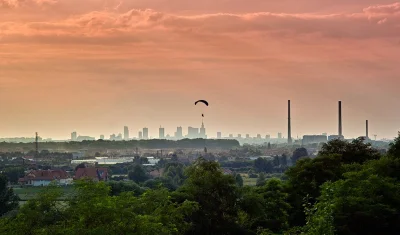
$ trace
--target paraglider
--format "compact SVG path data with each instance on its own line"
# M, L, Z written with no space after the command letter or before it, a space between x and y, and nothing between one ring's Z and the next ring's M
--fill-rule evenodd
M196 105L199 103L203 103L207 106L209 106L209 103L205 100L199 100L195 102L195 106Z

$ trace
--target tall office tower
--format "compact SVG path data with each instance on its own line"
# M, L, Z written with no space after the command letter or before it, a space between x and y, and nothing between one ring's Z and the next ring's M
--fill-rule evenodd
M115 134L111 134L113 135L110 135L110 140L115 140L116 139L116 135Z
M165 129L160 126L159 131L159 139L165 139Z
M192 139L199 138L199 128L188 127L188 133L187 137Z
M143 135L142 131L139 131L138 136L139 140L143 139Z
M238 134L237 138L242 138L242 135L240 134Z
M145 140L149 139L148 128L143 128L143 139L147 139Z
M129 140L129 129L126 125L124 128L124 140Z
M261 134L257 134L257 139L261 139Z
M103 140L105 139L105 136L104 135L100 135L100 139Z
M71 135L71 141L76 141L77 139L77 132L72 132Z
M266 137L264 137L268 140L271 138L270 135L266 135Z
M117 140L122 140L123 138L121 133L119 133L117 137Z
M182 139L183 138L183 134L182 127L177 127L177 130L175 134L175 138L178 139Z
M282 139L282 133L278 133L278 139Z
M289 99L288 101L288 144L292 144L291 129L291 104Z
M221 132L217 132L217 139L222 139L222 133Z
M250 135L248 134L246 134L246 139L249 139L250 137Z
M206 127L205 129L204 124L203 121L200 129L200 138L204 138L204 140L207 136L206 135Z
M233 134L229 134L229 138L233 139L231 138L233 138Z

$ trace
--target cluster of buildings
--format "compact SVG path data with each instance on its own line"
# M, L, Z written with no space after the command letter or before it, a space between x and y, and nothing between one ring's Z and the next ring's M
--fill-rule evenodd
M70 174L63 170L34 170L27 172L25 176L18 181L20 185L27 186L47 186L51 183L54 183L58 185L68 185L72 184L74 180L86 179L90 179L96 181L109 181L109 173L107 168L99 168L91 167L89 168L79 168L76 170L74 175L70 175Z

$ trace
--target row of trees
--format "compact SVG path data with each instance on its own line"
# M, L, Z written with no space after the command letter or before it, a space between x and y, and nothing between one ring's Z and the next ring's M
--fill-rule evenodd
M92 150L121 149L141 148L148 149L162 149L160 148L181 149L204 148L205 145L210 149L232 149L240 146L239 142L235 140L226 140L220 139L216 140L212 139L184 139L175 141L169 140L152 139L150 140L141 140L119 141L98 140L96 141L68 142L48 142L40 143L40 148L43 149L59 150L78 151L82 149ZM0 142L0 149L27 149L31 150L33 147L33 143L12 143Z
M16 214L3 217L0 221L0 234L185 234L308 234L312 235L329 234L397 234L400 228L400 135L391 146L387 155L382 156L368 144L359 139L349 143L338 140L331 141L323 146L319 156L313 159L306 158L298 160L295 166L288 169L285 173L286 180L271 179L255 187L243 186L238 175L225 175L217 162L200 159L183 171L180 164L170 164L164 174L165 178L176 179L177 189L166 190L163 181L148 183L140 187L135 184L121 182L108 184L104 183L82 182L75 185L75 191L65 202L59 202L60 194L50 187L35 198L21 207ZM12 193L7 188L8 196L12 199Z

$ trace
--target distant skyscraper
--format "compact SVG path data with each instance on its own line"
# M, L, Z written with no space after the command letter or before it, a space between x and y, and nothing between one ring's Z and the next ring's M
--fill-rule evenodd
M177 127L177 131L175 133L175 138L178 139L182 139L183 138L183 134L182 127Z
M143 139L149 139L148 128L143 128Z
M104 135L100 135L100 139L103 140L105 139L105 136Z
M204 124L203 121L200 129L200 138L205 138L203 139L207 138L206 133L206 127L205 129Z
M257 139L261 139L261 134L257 134Z
M329 135L326 133L322 133L322 135L327 136Z
M246 139L249 139L250 137L250 135L248 134L246 134Z
M229 138L233 138L233 134L229 134Z
M221 132L217 132L217 139L222 139L222 133Z
M117 140L122 140L123 138L122 139L122 134L120 132L117 137Z
M124 140L129 140L129 129L126 125L124 128Z
M76 141L77 139L77 132L72 132L71 135L71 139L72 141Z
M159 139L165 139L165 129L160 126L159 131Z
M278 133L278 139L282 139L282 133Z
M188 127L188 133L187 137L192 139L197 138L199 138L199 128Z
M242 135L240 134L239 133L237 137L239 138L242 138Z
M114 134L110 135L110 140L116 140L116 136L117 135Z
M138 136L139 139L143 139L143 135L142 131L139 131Z
M264 138L269 139L271 138L270 135L265 135L267 136Z

